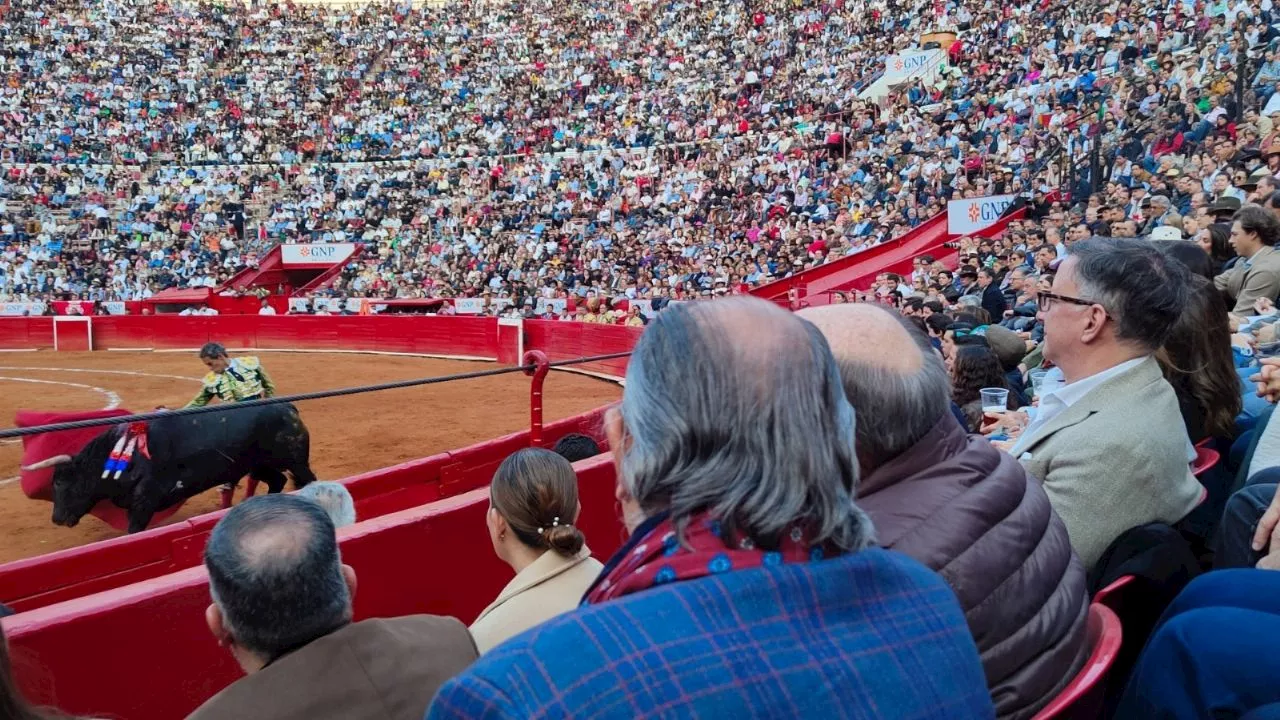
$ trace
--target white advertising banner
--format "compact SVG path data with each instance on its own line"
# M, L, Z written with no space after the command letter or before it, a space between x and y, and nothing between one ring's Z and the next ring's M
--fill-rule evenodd
M995 224L1015 198L1014 193L977 198L954 200L948 202L947 212L948 222L948 232L953 235L970 235L981 231Z
M893 84L906 79L925 68L934 57L942 51L936 50L929 50L925 51L908 51L888 56L885 61L884 79L889 83Z
M291 312L304 313L308 311L310 304L309 298L289 298L289 308Z
M313 265L330 265L346 261L355 252L355 243L325 243L323 244L287 244L281 245L281 258L284 266Z
M556 314L562 313L567 305L567 300L563 298L539 298L536 302L534 311L538 314L545 314L549 312Z
M45 311L45 303L41 302L6 302L0 304L0 315L9 316L24 316L22 315L37 316L42 315Z
M127 311L125 303L120 301L107 301L99 304L106 310L107 314L114 315L125 315Z
M484 308L484 302L483 298L458 298L453 301L454 303L455 312L460 315L467 314L480 314Z

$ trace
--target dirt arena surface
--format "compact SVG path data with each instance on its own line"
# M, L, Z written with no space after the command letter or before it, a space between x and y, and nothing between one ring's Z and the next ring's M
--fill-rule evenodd
M333 480L476 443L528 427L529 378L520 373L299 403L299 410L311 433L311 465L320 480ZM46 352L0 353L0 427L11 427L18 409L49 411L97 410L117 406L141 413L157 406L182 407L198 392L204 369L194 353ZM259 355L281 395L491 369L495 363L365 354L264 352ZM22 445L0 440L0 563L119 536L119 532L89 514L73 529L51 524L51 503L26 498L17 481ZM620 398L622 389L616 384L576 374L553 371L544 385L544 414L547 422L594 409ZM220 501L217 489L190 500L166 522L174 522L217 509Z

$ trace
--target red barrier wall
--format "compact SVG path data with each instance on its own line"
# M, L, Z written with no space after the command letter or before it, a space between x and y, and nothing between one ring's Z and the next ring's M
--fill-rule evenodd
M551 361L568 360L586 356L601 355L630 351L642 332L642 328L542 320L529 320L524 322L525 350L541 350L546 353ZM588 371L618 377L624 376L628 358L603 361L574 366L573 370Z
M327 345L356 349L497 357L500 353L497 321L492 318L411 316L372 317L368 316L299 317L293 316L116 316L92 318L97 349L137 347L193 348L215 338L231 347L286 347L325 350ZM207 535L221 514L214 513L138 534L0 566L0 601L25 611L171 573L198 564ZM358 517L364 520L486 486L499 462L512 452L530 444L527 430L465 448L344 479L356 502ZM526 342L528 349L541 348L555 360L630 350L640 329L575 323L532 321L533 339ZM552 444L560 437L573 431L589 435L605 446L600 417L602 409L549 424L544 429L544 444ZM4 338L25 338L52 326L50 318L0 318L0 331L10 328L8 336L0 332L0 348L13 347ZM624 375L626 358L580 366L591 371L617 376ZM519 332L510 334L510 344L520 341ZM554 389L554 373L545 380ZM500 351L516 358L515 349Z
M914 271L914 258L929 253L948 267L956 268L958 255L954 250L942 246L953 237L945 232L945 216L940 223L938 217L924 224L893 246L881 245L850 257L759 288L755 292L765 291L763 296L776 302L786 303L788 290L794 287L800 290L803 306L817 306L830 304L833 291L855 289L864 291L870 289L877 275L884 272L895 273L907 277ZM996 237L1003 233L1011 221L1025 217L1025 209L1019 209L973 237ZM879 248L887 248L876 256L867 256L870 252ZM774 295L780 289L781 295Z
M53 337L53 317L0 317L0 349L50 349L54 346Z
M493 318L421 316L272 316L246 315L190 316L161 315L157 316L97 316L92 319L95 349L149 348L160 349L196 348L212 340L233 348L333 350L337 349L431 354L496 359L498 355L497 320ZM46 319L0 318L0 347L10 347L7 334L21 331L3 329L12 323L38 323ZM38 347L52 347L52 332L47 343ZM26 331L30 336L40 332L38 328Z
M911 258L935 248L948 239L945 212L928 220L899 239L886 242L851 255L786 278L766 284L752 290L751 294L770 300L785 300L789 291L794 287L812 295L841 286L853 284L865 277L883 271L886 266Z
M209 533L223 513L216 512L135 534L0 565L0 601L21 612L146 580L198 565ZM363 521L487 486L499 463L514 451L529 446L529 431L522 431L448 453L444 453L365 473L342 480L354 498L358 518ZM602 409L548 424L544 429L544 444L550 445L564 435L578 432L595 438L602 448L608 447L602 432ZM553 388L556 377L552 374L546 381Z
M217 646L204 625L203 612L209 601L204 568L197 567L145 582L20 614L4 620L18 681L32 699L78 714L136 720L180 718L240 675L226 650ZM488 502L487 490L479 489L455 497L363 522L339 532L343 560L355 568L359 582L355 603L356 619L423 613L454 615L469 623L513 575L492 553L483 518ZM597 557L604 559L620 545L624 532L614 514L614 472L607 455L577 464L583 512L578 521Z

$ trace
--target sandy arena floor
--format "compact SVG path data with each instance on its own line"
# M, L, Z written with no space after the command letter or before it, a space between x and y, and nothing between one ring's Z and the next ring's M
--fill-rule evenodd
M527 428L529 380L521 373L306 402L298 406L312 436L311 464L320 480L332 480L471 444ZM193 353L81 353L25 352L0 354L0 427L12 427L16 410L96 410L116 404L137 413L159 406L181 407L196 394L204 369ZM338 353L274 353L260 355L281 395L489 369L493 363ZM90 515L74 528L61 528L50 523L51 503L25 498L16 479L22 447L14 441L0 441L0 563L114 537L121 534ZM620 398L621 388L613 383L559 371L548 376L543 408L547 422L594 409ZM217 509L219 497L216 489L188 501L169 523Z

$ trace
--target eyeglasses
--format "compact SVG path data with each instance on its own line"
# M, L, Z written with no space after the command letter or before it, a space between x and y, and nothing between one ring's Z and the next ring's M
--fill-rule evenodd
M1068 296L1046 291L1039 291L1037 294L1037 302L1039 310L1047 312L1055 301L1061 301L1067 303L1086 307L1090 307L1099 304L1094 301ZM1109 313L1105 313L1108 318L1111 317Z

